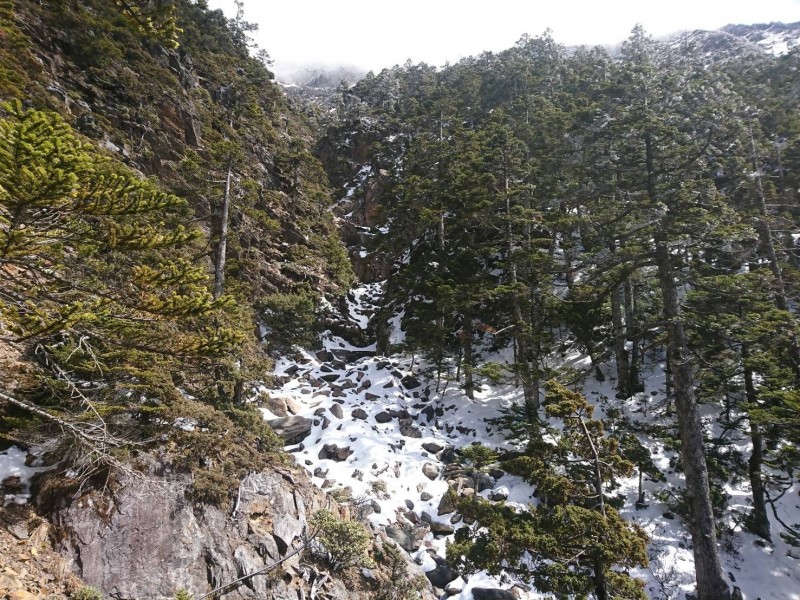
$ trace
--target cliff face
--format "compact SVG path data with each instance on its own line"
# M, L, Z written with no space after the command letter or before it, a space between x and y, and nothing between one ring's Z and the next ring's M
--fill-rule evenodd
M59 548L71 562L71 567L88 583L115 599L171 599L179 589L184 589L199 597L213 589L285 559L302 545L307 526L307 517L320 508L331 504L330 499L310 485L305 476L287 470L250 475L241 483L235 507L230 510L204 505L194 506L185 499L186 479L143 476L121 478L119 489L109 498L96 492L85 495L55 514L55 521L65 534ZM301 556L296 554L273 569L231 586L226 592L225 598L298 598L297 589L307 586L298 572Z
M73 126L119 160L149 176L157 177L164 188L188 199L195 212L197 223L208 231L214 253L227 166L232 165L232 193L235 201L230 217L228 275L243 281L252 294L286 292L304 285L323 293L336 293L349 282L349 269L338 246L338 232L326 209L330 201L327 176L309 150L313 138L301 115L292 110L268 68L249 54L246 33L222 14L186 0L174 2L179 28L176 50L138 31L115 2L104 0L75 0L44 4L22 0L14 1L3 26L18 47L0 53L3 70L15 76L9 80L0 78L2 98L22 97L34 107L56 110Z
M52 512L57 549L66 560L66 567L105 596L117 600L172 600L180 589L199 599L215 590L225 599L256 599L293 600L322 593L329 599L380 598L397 583L388 565L378 564L371 570L350 569L335 575L305 547L313 533L308 521L316 511L325 508L345 519L350 518L349 510L312 485L306 472L298 467L250 474L241 482L232 505L226 509L187 501L188 478L163 472L163 465L153 465L148 472L122 475L113 483L114 493L93 491L69 501L61 499L59 508L39 507ZM406 558L406 578L426 582L420 568ZM387 542L373 531L375 549ZM422 584L422 599L434 598ZM40 503L48 495L39 493Z

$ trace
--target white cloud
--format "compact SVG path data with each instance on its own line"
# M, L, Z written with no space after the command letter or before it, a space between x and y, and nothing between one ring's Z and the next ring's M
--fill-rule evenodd
M566 44L613 44L626 38L633 27L639 22L655 37L686 29L715 29L730 23L791 22L800 20L800 0L673 0L667 1L637 0L411 0L387 2L379 0L279 0L264 2L252 0L245 5L245 19L261 25L255 41L272 56L277 71L299 64L353 65L376 70L410 60L438 65L486 50L497 51L510 47L525 33L536 35L551 27L556 41ZM233 0L208 0L211 8L223 8L229 16L234 14Z

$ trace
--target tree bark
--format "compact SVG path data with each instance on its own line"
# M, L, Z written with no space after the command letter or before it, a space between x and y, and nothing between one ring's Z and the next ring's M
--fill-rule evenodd
M617 285L613 289L610 300L611 302L612 324L614 343L614 350L616 362L617 382L617 398L628 398L632 395L628 384L629 380L629 366L628 353L625 347L626 337L622 314L623 306L623 289L621 285Z
M657 238L655 256L664 307L663 312L668 334L668 348L682 450L682 459L686 482L686 496L690 510L689 523L693 544L698 600L730 600L730 591L723 574L717 545L715 525L704 446L703 428L694 392L694 375L688 357L688 347L680 309L674 269L666 240Z
M625 300L625 329L627 339L631 341L632 346L629 358L628 388L632 394L644 391L644 387L639 380L639 368L640 358L639 335L637 317L636 287L633 282L633 277L631 274L626 281L624 290Z
M214 281L213 298L217 299L222 295L224 287L225 276L224 272L226 260L227 245L231 191L231 185L233 166L230 160L227 166L227 171L219 228L219 237L215 259L215 272Z
M753 511L748 520L748 528L754 533L767 540L771 540L770 526L765 499L765 491L762 472L763 458L763 438L758 424L750 416L750 434L752 445L752 450L748 465L748 471L751 487L753 502ZM745 365L744 374L746 398L751 407L756 405L757 397L752 369ZM746 361L749 356L749 349L746 343L742 345L742 358Z

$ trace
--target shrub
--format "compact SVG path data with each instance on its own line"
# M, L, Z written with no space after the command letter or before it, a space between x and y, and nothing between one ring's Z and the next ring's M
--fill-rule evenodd
M336 572L352 566L370 567L372 562L368 555L370 544L370 535L363 526L355 522L342 520L328 510L323 509L317 512L311 522L312 527L316 534L311 547L313 553L325 560L332 572Z
M76 591L72 596L73 600L102 600L102 596L100 591L93 587L88 586L84 586Z

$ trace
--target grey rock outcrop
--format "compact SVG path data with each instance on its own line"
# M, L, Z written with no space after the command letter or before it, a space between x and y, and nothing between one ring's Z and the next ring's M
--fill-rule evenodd
M301 544L307 518L318 509L330 505L326 496L310 485L302 474L282 471L250 475L242 482L235 512L225 511L213 506L194 504L187 501L188 478L164 480L125 477L112 498L102 498L95 492L87 494L56 514L56 521L65 533L60 549L82 580L102 591L105 597L124 599L143 598L162 600L172 599L177 589L184 588L196 596L201 596L217 586L258 570L288 556ZM297 598L297 587L304 585L300 577L291 575L300 558L297 554L282 565L290 576L268 583L268 577L256 576L225 594L229 599Z
M474 600L517 600L517 597L511 592L506 590L487 588L473 588L472 592Z
M311 419L298 416L290 416L268 421L268 423L278 436L282 438L287 445L299 443L309 435L313 423Z
M226 600L292 600L310 596L311 588L323 575L301 560L302 554L293 552L301 547L308 520L318 509L339 510L329 497L312 485L304 470L279 470L248 475L241 483L232 507L225 509L187 501L187 494L191 481L185 476L166 479L154 474L164 467L152 464L147 476L120 476L113 495L105 496L93 491L56 510L53 517L61 532L58 551L65 557L67 566L88 584L99 589L103 596L117 600L174 600L176 590L183 588L197 598L248 573L255 573L280 561L281 577L259 574L227 588L224 596ZM334 576L325 580L325 596L331 600L349 600L363 594ZM409 577L419 580L422 569L405 554ZM420 589L423 600L434 600L432 588ZM417 548L424 531L409 531Z

